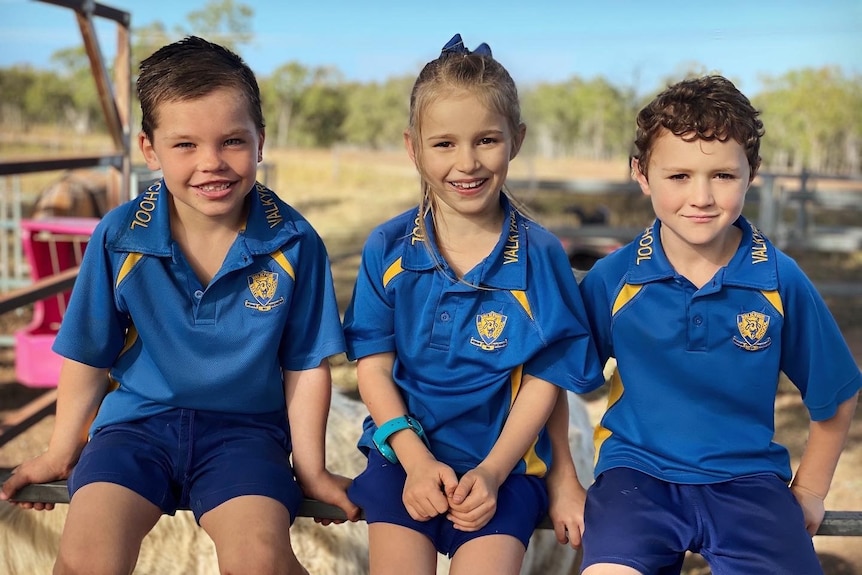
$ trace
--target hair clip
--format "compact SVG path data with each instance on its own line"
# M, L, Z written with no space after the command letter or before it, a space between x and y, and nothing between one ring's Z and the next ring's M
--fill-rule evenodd
M474 54L482 56L493 57L491 50L487 43L482 43L471 52L464 44L460 34L455 34L444 46L441 51L441 56L448 54Z

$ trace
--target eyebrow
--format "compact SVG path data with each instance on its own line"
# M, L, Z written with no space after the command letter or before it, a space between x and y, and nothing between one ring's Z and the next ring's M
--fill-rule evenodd
M659 171L671 173L688 172L694 171L694 168L690 167L676 166L669 166L665 167L661 166L655 166ZM734 167L728 166L723 166L716 168L710 169L710 172L740 172L744 167L744 165L738 165Z
M255 132L242 128L238 128L234 130L225 132L219 135L220 138L227 139L238 137L247 137ZM201 136L177 132L173 132L165 131L163 136L165 139L178 140L192 140L197 139Z
M471 137L485 137L489 135L494 135L501 136L504 134L504 130L495 128L483 130ZM447 139L454 139L456 135L449 133L444 133L442 134L430 134L426 136L426 139L431 140L438 139L442 140Z

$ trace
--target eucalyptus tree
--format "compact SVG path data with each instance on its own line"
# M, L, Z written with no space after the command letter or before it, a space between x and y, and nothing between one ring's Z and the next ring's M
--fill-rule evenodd
M375 149L393 149L403 145L402 135L407 125L409 110L409 97L414 78L410 76L391 77L382 83L352 84L347 91L347 113L343 128L345 139L347 143Z
M762 146L765 163L772 168L799 171L804 168L817 172L859 174L862 165L862 76L847 76L838 67L808 68L790 71L780 76L764 78L764 89L752 99L762 111L767 133Z

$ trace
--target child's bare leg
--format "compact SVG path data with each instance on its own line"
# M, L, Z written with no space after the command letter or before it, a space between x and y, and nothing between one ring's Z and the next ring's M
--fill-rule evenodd
M518 575L526 552L522 543L515 537L508 535L488 535L474 539L463 544L456 552L452 559L450 570L450 575Z
M290 515L286 508L275 500L264 496L248 495L231 499L201 516L200 524L211 537L215 545L221 573L267 575L306 575L306 571L299 562L292 549L290 539Z
M424 535L402 526L386 523L376 522L368 525L369 538L370 575L402 575L406 573L413 575L434 575L436 571L437 553L431 541Z
M106 574L131 573L137 560L142 540L153 527L162 514L160 509L138 494L117 484L98 482L86 485L77 490L72 499L60 542L59 552L54 569L54 575L62 575L86 572L93 575Z

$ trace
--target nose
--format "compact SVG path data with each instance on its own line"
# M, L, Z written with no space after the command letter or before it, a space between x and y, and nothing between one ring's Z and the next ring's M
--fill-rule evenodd
M714 202L714 197L712 187L712 181L708 178L697 178L692 187L692 191L689 199L691 204L697 206L711 206Z
M455 167L459 171L463 173L470 173L479 167L479 163L476 151L472 146L462 146L458 151Z
M217 171L223 168L224 164L224 160L222 155L222 151L220 147L215 147L207 146L199 148L200 154L199 165L199 169L203 171Z

